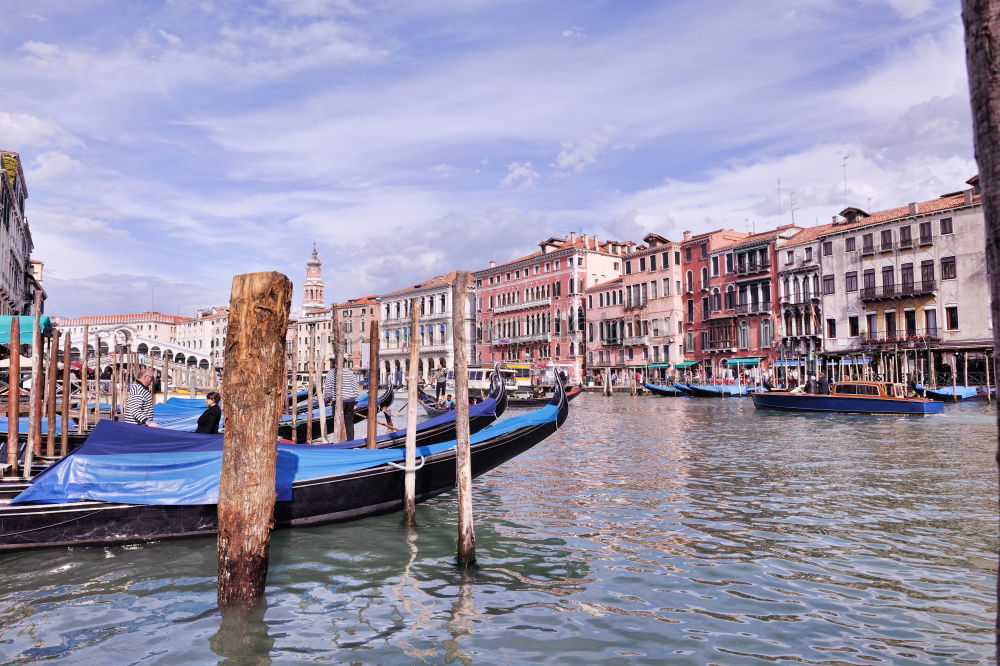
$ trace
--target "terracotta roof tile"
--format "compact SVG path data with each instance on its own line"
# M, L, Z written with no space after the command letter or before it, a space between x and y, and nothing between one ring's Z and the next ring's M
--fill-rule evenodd
M828 233L837 233L841 231L861 228L877 224L911 217L910 208L906 205L874 212L866 217L860 218L852 223L839 223L832 226ZM917 215L923 215L967 205L964 198L964 191L950 195L917 203ZM980 204L982 200L982 194L977 194L972 197L972 204Z
M594 291L614 286L623 283L623 277L619 276L605 282L597 284L585 289L585 292Z

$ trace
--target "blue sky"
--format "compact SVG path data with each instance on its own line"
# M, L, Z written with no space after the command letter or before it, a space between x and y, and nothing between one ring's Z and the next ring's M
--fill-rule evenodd
M579 231L635 241L651 230L669 237L721 227L761 230L794 220L802 226L825 222L844 207L844 154L849 204L874 210L954 191L975 172L958 3L917 0L698 2L447 0L353 2L349 0L147 0L6 0L0 31L0 146L23 155L30 194L27 207L38 258L45 260L49 312L68 316L149 310L188 314L197 306L226 303L233 274L276 269L291 277L300 303L304 264L314 241L323 260L328 300L388 291L457 268L475 269L530 252L547 236Z

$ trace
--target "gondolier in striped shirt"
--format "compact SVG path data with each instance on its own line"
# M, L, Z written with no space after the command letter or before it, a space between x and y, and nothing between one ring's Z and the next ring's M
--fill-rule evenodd
M354 439L354 413L359 393L358 380L353 371L347 368L342 368L340 397L342 401L346 436L347 441ZM333 404L336 399L337 384L336 379L335 359L331 358L331 367L324 379L324 399L327 404Z
M160 427L152 419L154 414L153 407L153 399L149 389L153 376L153 371L148 368L141 368L136 375L136 381L132 382L129 388L125 405L124 422L155 427Z

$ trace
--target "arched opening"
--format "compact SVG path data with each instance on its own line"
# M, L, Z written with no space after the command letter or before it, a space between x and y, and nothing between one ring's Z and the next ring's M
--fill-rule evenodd
M207 359L203 359L198 363L198 367L202 369L208 369L209 367L209 363Z
M159 358L162 354L162 350L158 347L155 346L150 349L150 355L154 357L155 358Z
M197 365L197 360L194 356L190 356L187 360L187 365L190 367L196 367Z
M149 350L148 345L144 343L140 343L137 347L136 349L137 353L145 355L146 354L148 354Z
M186 359L185 355L181 353L176 353L173 357L172 361L176 363L183 364ZM169 351L168 353L168 360L169 358Z

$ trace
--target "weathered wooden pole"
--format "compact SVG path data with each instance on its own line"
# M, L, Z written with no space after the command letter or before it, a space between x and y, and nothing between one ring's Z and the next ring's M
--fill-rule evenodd
M968 371L968 350L963 353L963 386L969 386Z
M281 273L266 272L234 276L232 285L229 320L225 349L223 388L227 406L223 456L218 505L218 604L221 609L254 607L263 594L269 562L269 548L276 496L275 482L277 451L275 435L283 399L277 388L284 369L285 341L292 290L291 282Z
M986 261L991 293L991 311L993 326L994 350L1000 348L1000 0L962 0L962 14L965 30L966 54L973 119L975 152L979 168L979 181L982 194L986 228ZM995 656L1000 661L1000 614L995 627ZM1000 446L996 458L1000 464ZM998 580L998 597L1000 597L1000 580Z
M377 425L379 381L380 371L378 357L380 340L379 325L377 320L372 320L370 324L369 375L367 419L367 448L372 449L377 448Z
M292 440L297 443L299 442L298 431L298 396L297 385L299 344L298 325L296 322L293 344L291 383L291 410Z
M990 368L991 362L988 350L984 354L986 377L986 391L987 401L990 405L992 401L991 390L991 377Z
M417 421L419 348L420 344L419 335L418 307L416 298L411 298L409 305L410 314L409 351L409 364L407 376L407 420L405 442L404 501L404 524L412 526L415 522L416 430Z
M47 426L45 455L50 458L55 457L56 405L57 374L59 357L59 342L62 335L57 328L50 339L47 370L46 403L46 418Z
M78 423L78 431L86 430L88 423L87 414L88 390L89 347L89 325L84 324L83 333L83 342L81 350L81 371L80 394L80 401Z
M456 419L456 481L459 509L458 562L461 567L471 567L476 562L474 525L472 506L472 482L469 422L468 367L466 344L468 333L465 327L465 311L469 273L464 271L457 271L452 287L452 336L454 360Z
M346 438L345 419L343 404L343 379L344 373L342 349L342 337L341 312L335 305L332 310L334 364L332 369L335 379L334 383L335 389L333 399L334 422L333 437L334 441L342 441Z
M306 346L306 358L304 368L307 384L307 402L306 425L306 433L305 440L307 444L313 442L313 412L314 390L314 384L312 380L311 367L313 351L312 336L313 332L310 327L308 342Z
M117 344L117 333L113 333L111 337L111 365L110 398L110 416L111 420L117 420L119 411L118 408L118 384L120 376L120 359L119 348Z
M99 333L95 333L95 361L96 365L95 370L95 392L94 421L95 425L100 419L100 411L102 400L102 375L101 364L102 360L101 341L101 337Z
M64 338L61 407L61 425L60 448L60 455L64 456L68 454L68 437L70 406L72 392L71 369L71 348L72 338L68 331Z
M19 460L18 461L19 446L18 438L19 432L20 400L20 320L18 315L12 316L9 344L8 407L7 413L8 423L8 443L7 450L8 458L7 462L9 467L8 476L12 477L18 474Z
M36 292L32 322L31 384L29 395L28 433L23 477L30 480L34 455L40 455L40 423L42 393L44 382L41 370L42 356L40 322L40 292Z
M322 383L322 376L319 372L319 359L314 359L311 365L311 379L312 383L315 387L319 409L320 440L324 443L327 441L327 436L328 432L327 425L328 424L325 398Z

